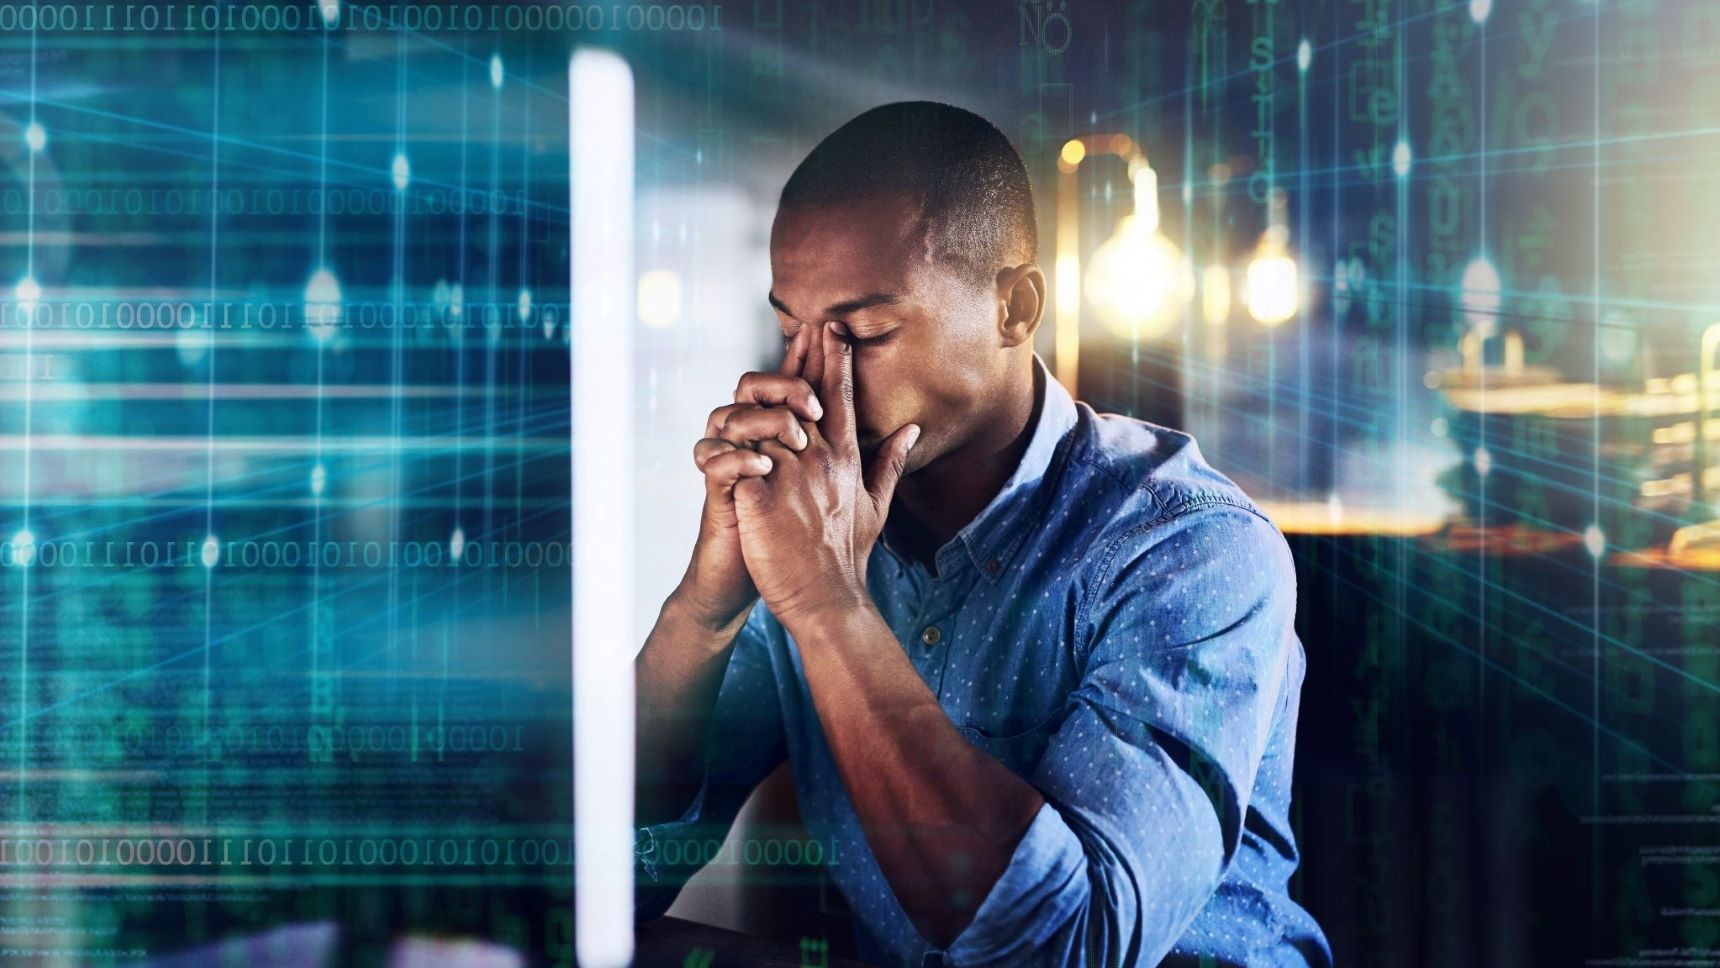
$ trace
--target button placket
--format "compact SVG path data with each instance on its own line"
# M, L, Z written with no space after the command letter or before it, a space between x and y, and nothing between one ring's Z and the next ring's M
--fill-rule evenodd
M927 598L915 619L920 648L924 652L929 652L935 647L948 642L953 612L947 605L945 588L942 583L936 583Z
M965 583L955 582L945 579L934 583L912 627L917 630L918 640L914 648L916 665L923 670L923 678L939 698L943 699L943 681L954 646L955 624L959 610L954 604L963 598Z

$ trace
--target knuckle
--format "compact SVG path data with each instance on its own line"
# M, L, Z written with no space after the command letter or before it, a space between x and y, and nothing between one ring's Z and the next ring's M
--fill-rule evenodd
M747 441L749 428L756 425L755 411L747 409L738 409L727 416L719 428L718 437L732 443L743 443Z
M707 436L717 436L716 432L722 428L736 410L736 405L730 404L712 410L707 419Z

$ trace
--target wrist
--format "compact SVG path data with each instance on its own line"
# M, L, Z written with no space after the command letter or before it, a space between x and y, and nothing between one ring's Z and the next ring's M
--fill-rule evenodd
M843 635L852 630L855 622L877 612L875 604L865 592L829 596L772 612L778 621L795 636L797 641L813 640L829 634Z
M719 607L711 604L683 582L667 598L661 610L660 619L691 626L712 634L736 633L745 623L754 603L758 600L756 595L737 609L733 606Z

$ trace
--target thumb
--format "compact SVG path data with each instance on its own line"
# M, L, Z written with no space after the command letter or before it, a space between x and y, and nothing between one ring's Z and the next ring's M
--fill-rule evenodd
M887 509L905 469L906 462L921 433L920 425L909 423L898 429L881 443L866 473L866 487L880 510Z

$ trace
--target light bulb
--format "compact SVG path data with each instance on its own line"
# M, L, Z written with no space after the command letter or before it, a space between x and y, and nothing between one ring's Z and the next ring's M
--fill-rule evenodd
M1497 331L1497 319L1502 303L1502 281L1497 269L1486 256L1480 256L1467 263L1461 277L1461 295L1460 304L1463 312L1476 333L1483 339L1491 337Z
M1093 254L1083 282L1101 323L1118 336L1128 339L1151 339L1168 333L1193 291L1192 271L1181 249L1161 232L1148 228L1138 216L1126 216L1120 223L1116 233Z
M1246 278L1246 300L1249 313L1255 320L1268 327L1275 326L1291 318L1297 311L1299 300L1298 270L1295 262L1288 253L1282 232L1268 230L1247 269Z
M1288 208L1287 193L1282 189L1274 189L1269 197L1268 210L1268 227L1262 234L1254 256L1246 271L1246 302L1250 315L1264 326L1271 327L1283 323L1296 314L1300 303L1299 269L1288 251Z

